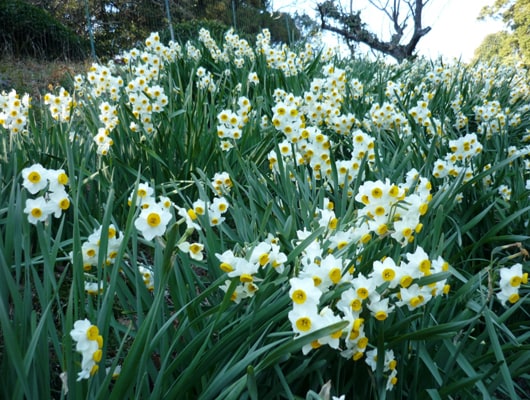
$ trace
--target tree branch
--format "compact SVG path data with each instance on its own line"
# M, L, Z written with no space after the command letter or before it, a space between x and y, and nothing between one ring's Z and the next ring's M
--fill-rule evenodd
M366 24L362 22L360 11L355 12L345 13L338 9L333 0L318 5L318 9L321 21L321 28L335 33L343 37L348 41L354 41L358 43L364 43L373 49L393 57L399 62L411 58L420 39L432 29L429 27L422 28L422 17L423 7L430 0L409 0L405 2L410 7L411 12L403 21L399 21L399 15L401 4L401 0L394 0L392 10L388 10L388 1L383 9L371 0L370 3L385 13L389 18L393 25L394 33L390 41L383 41L373 33L367 29ZM407 24L406 23L411 15L415 26L414 27L413 33L408 43L401 44ZM335 21L335 25L327 20Z

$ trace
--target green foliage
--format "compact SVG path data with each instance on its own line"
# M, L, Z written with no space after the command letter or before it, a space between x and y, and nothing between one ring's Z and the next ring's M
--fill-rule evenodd
M508 30L499 32L486 37L475 53L475 58L484 61L490 61L496 59L506 63L524 62L527 66L530 61L530 40L528 37L528 27L530 20L530 2L527 0L497 0L493 5L484 7L481 12L480 19L495 18L500 18L507 26Z
M57 21L46 12L39 8L18 0L5 0L0 3L0 18L2 22L2 29L0 33L0 50L5 54L20 56L29 56L48 60L61 59L68 59L77 60L86 58L88 51L88 42Z
M36 44L39 54L45 51L47 46L57 46L56 40L50 43L50 39L41 34L37 35L42 25L39 21L26 23L26 19L18 20L15 16L24 14L29 17L33 14L46 15L47 24L60 25L60 31L56 33L65 37L74 38L76 33L81 39L68 39L60 49L71 57L70 53L78 57L81 52L86 57L91 31L94 39L96 55L100 58L106 60L124 48L130 48L140 42L152 32L168 31L162 35L165 42L169 40L169 21L175 25L176 35L175 39L185 43L190 39L196 37L196 26L205 26L212 29L211 33L218 40L231 25L244 37L253 37L263 29L268 28L272 33L273 41L289 43L299 39L300 35L291 17L287 14L271 14L268 10L267 2L255 1L235 1L229 0L212 2L194 1L169 1L169 18L165 3L148 0L131 1L125 0L106 1L90 0L85 1L69 0L53 0L45 2L34 0L24 2L17 0L8 0L9 10L8 21L15 21L17 46L15 50L34 55L38 54L31 47L32 41ZM51 48L50 57L56 57L56 48ZM12 35L2 40L8 45ZM34 32L32 36L24 35L25 31ZM90 18L91 26L88 25L87 18ZM83 46L76 45L81 40ZM69 28L67 31L61 24Z
M230 32L218 41L203 40L167 46L154 34L143 45L120 54L111 64L94 64L87 73L76 76L69 92L60 87L30 107L27 96L2 93L0 109L0 398L33 398L112 399L133 398L231 399L328 398L332 395L367 399L524 398L529 373L528 256L530 101L526 71L495 64L468 66L421 60L396 66L359 59L342 60L321 49L274 46L263 32L253 48ZM82 357L70 332L85 317L102 336L101 359L92 350L89 359L99 367L90 378L77 381ZM409 283L386 280L374 272L378 264L391 261L402 272L421 248L427 255ZM41 196L48 206L63 184L70 205L33 224L29 201ZM69 184L49 183L33 193L28 173L38 162L48 171L64 170ZM348 294L361 274L371 282L382 279L358 307L351 301L341 308ZM308 279L311 290L322 292L316 304L295 302L293 278ZM379 206L388 207L383 229L370 227L382 211L367 212L382 187L389 188ZM308 307L310 330L291 314L297 306ZM171 215L166 227L152 238L146 234L166 212ZM423 298L400 301L416 284ZM385 299L390 305L382 315L368 308ZM412 230L397 228L406 217L414 221ZM227 204L222 214L213 204L221 200ZM227 251L239 260L220 260ZM244 273L236 268L256 268Z

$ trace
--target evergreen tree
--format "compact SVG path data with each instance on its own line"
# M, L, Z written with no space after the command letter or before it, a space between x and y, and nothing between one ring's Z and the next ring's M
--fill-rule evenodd
M482 20L489 18L500 19L505 23L506 29L488 36L484 40L475 52L475 59L488 61L497 58L505 63L522 62L526 64L530 64L530 0L496 0L495 4L483 8L479 17Z

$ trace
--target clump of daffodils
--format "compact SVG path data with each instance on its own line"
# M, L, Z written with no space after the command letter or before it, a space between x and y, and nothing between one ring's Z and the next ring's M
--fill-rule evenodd
M72 113L75 107L75 103L72 97L69 92L65 89L61 87L57 96L51 93L47 93L44 97L44 103L48 106L53 119L57 120L59 122L69 122L71 118Z
M386 350L384 355L383 374L387 377L386 390L388 391L392 390L395 385L396 385L398 380L397 375L397 361L395 358L393 350ZM376 349L374 349L366 352L366 362L374 372L376 371L378 358L378 353Z
M97 326L92 324L88 319L76 321L70 333L70 335L76 343L76 351L82 354L81 370L78 374L78 381L89 378L97 372L99 368L98 364L101 360L102 356L103 338L100 334Z
M154 289L154 273L152 267L148 266L140 265L138 267L138 271L142 277L142 279L147 289L152 292Z
M24 211L27 214L29 223L35 224L40 221L46 221L51 214L56 218L61 217L62 213L70 207L70 198L66 191L66 186L68 183L68 177L63 169L56 170L44 168L41 164L37 163L22 170L23 186L30 194L39 194L39 196L34 198L30 198L26 200Z
M0 125L9 132L12 136L18 134L27 133L26 125L30 106L30 98L28 94L24 94L21 98L14 89L7 93L4 91L0 93Z
M513 304L520 300L520 296L519 291L522 284L528 284L528 273L523 271L523 266L519 262L508 268L500 268L500 282L499 280L500 291L496 295L499 300L503 303L508 303Z
M279 273L283 272L287 258L286 254L281 251L277 238L270 236L265 240L260 242L251 247L245 248L239 252L228 250L222 253L216 253L215 255L220 262L219 267L230 278L238 280L238 284L231 295L231 300L238 303L243 299L248 297L252 297L259 288L257 283L261 280L258 275L258 272L270 266ZM220 287L223 291L227 292L230 286L231 280L227 280L224 285Z
M227 151L231 149L236 141L242 137L244 127L248 121L251 109L251 105L249 99L243 96L237 100L237 111L232 111L229 109L222 110L218 115L217 135L221 140L220 145L223 151Z
M450 150L443 159L436 160L433 167L433 176L438 179L443 179L447 177L456 178L463 175L463 181L467 182L474 176L468 166L471 159L472 159L482 152L483 146L478 140L476 133L469 133L457 139L449 140L448 143Z
M99 259L101 251L100 246L101 240L104 234L102 225L91 233L82 245L83 268L85 272L90 272L93 267L97 267L99 264ZM123 239L123 236L112 223L107 228L107 248L102 267L103 266L110 266L114 263ZM94 289L97 287L92 285L90 289Z

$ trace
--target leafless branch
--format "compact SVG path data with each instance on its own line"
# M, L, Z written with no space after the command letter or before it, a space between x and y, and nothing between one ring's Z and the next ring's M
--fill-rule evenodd
M429 32L431 28L422 26L422 18L423 8L430 0L407 0L403 2L410 10L404 18L400 21L400 13L402 6L402 0L392 0L392 6L388 0L384 4L380 1L368 0L372 5L384 13L392 23L394 33L389 41L382 40L369 30L361 18L360 11L345 13L337 7L334 1L330 0L318 5L322 29L334 32L349 42L363 43L376 50L393 57L399 62L412 57L419 40ZM408 43L402 43L407 23L412 18L414 28Z

